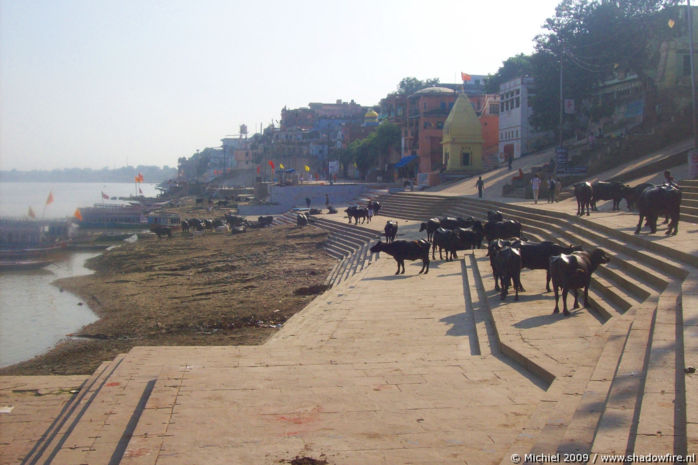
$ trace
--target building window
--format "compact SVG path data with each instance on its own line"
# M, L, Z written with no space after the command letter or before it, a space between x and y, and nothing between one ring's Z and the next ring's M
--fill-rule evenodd
M462 155L462 166L469 166L470 164L470 153L468 152L462 152L461 157Z
M515 102L516 100L516 108L519 108L520 106L520 97L516 97Z

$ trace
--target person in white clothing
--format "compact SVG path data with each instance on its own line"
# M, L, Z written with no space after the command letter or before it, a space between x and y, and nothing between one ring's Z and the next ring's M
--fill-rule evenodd
M537 204L541 182L541 179L538 174L535 174L533 178L531 180L531 184L534 201Z

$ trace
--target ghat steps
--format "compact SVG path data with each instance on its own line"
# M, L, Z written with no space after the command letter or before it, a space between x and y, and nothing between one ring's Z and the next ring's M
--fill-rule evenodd
M328 278L333 287L288 321L265 345L252 347L139 347L101 366L22 462L26 464L77 464L289 463L294 456L326 457L329 463L511 463L511 454L568 452L589 453L663 452L686 453L698 448L698 410L695 406L695 382L682 371L687 358L694 359L698 341L696 306L685 305L695 292L696 257L576 217L532 208L455 197L398 194L381 196L382 214L369 225L349 225L341 219L316 218L314 225L330 231L327 251L341 260ZM386 218L400 218L401 238L421 238L417 222L442 215L483 217L490 208L522 221L524 235L603 248L614 257L595 274L590 295L591 310L580 309L570 318L550 315L553 301L543 291L540 271L525 271L522 278L526 291L519 302L503 301L492 291L493 281L484 249L463 253L457 262L433 261L429 275L416 275L417 265L409 266L405 276L393 276L394 262L367 253L368 245L377 237ZM296 221L292 214L278 221Z

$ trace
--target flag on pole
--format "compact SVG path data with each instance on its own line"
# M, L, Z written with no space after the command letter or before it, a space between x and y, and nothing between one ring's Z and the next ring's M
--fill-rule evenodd
M33 210L30 205L30 207L28 209L28 216L32 218L36 218L35 212Z
M139 172L137 178L138 179L137 182L142 183L144 181L144 177L142 173Z
M306 172L310 172L310 167L307 165L306 164L304 168Z
M73 216L80 221L84 220L83 219L81 213L79 209L76 209Z
M48 205L54 201L54 198L51 191L48 196L46 201L46 205Z
M565 114L575 114L575 103L574 99L565 99L564 102L564 110Z
M282 170L286 168L284 166L281 162L279 165L280 169L282 169Z
M462 72L461 71L461 76L463 81L469 81L471 80L471 76L469 74Z
M261 168L258 164L257 169L257 174L261 174L260 173Z
M275 165L272 160L269 160L268 164L269 164L272 170L275 170Z
M109 195L105 194L102 190L101 193L102 199L107 200L110 198Z

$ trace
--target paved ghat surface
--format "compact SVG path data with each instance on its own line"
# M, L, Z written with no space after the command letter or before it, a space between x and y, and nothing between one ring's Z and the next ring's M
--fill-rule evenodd
M570 318L552 314L553 295L545 292L544 271L522 271L525 289L517 303L510 294L503 302L495 292L485 249L460 253L457 261L433 260L428 275L418 274L422 262L407 262L405 275L395 275L396 261L382 253L358 273L315 299L264 345L252 347L138 347L108 365L93 389L84 388L89 405L49 461L55 464L268 464L297 463L360 464L511 464L510 455L537 452L551 455L581 441L592 445L595 453L623 453L631 430L637 452L664 454L674 451L674 408L664 395L681 361L671 358L669 348L675 346L677 295L683 300L685 365L697 366L698 312L694 271L670 289L673 300L656 296L605 322L587 309L577 309ZM31 422L24 409L0 414L0 463L20 463L48 423ZM698 450L698 432L695 378L685 377L686 407L687 452ZM695 231L686 225L675 238L664 238L663 244L692 253L696 249ZM627 227L628 216L603 211L590 217L608 227ZM416 221L400 220L399 239L421 238ZM642 409L634 408L633 389L644 390ZM367 227L380 230L388 218L379 216ZM660 350L645 360L651 338ZM638 387L638 373L650 370L645 382ZM58 396L44 417L62 406ZM2 386L9 390L17 378L5 378ZM553 208L569 208L562 201Z

